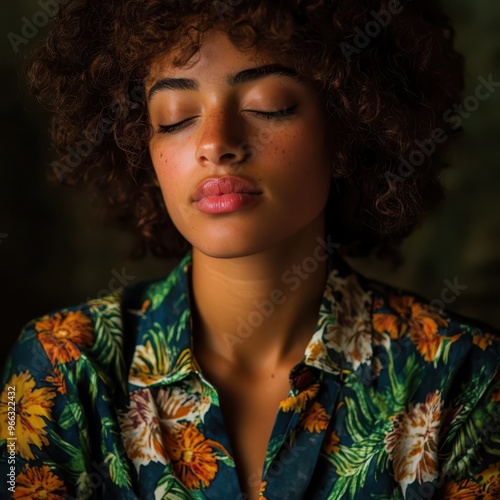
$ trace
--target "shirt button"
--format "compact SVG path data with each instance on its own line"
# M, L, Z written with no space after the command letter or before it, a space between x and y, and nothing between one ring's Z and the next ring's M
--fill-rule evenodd
M295 387L300 390L304 389L310 386L316 379L316 375L313 370L309 369L310 368L305 368L295 377L294 382Z

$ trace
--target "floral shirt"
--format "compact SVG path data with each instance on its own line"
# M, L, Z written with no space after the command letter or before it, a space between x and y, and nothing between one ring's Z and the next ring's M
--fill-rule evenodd
M291 370L289 396L280 403L268 447L262 477L248 478L260 487L261 499L453 499L500 498L500 343L498 332L438 309L414 294L369 280L356 272L334 250L328 258L328 275L316 326L301 362ZM192 354L190 293L191 249L166 278L132 284L106 297L56 311L27 323L12 352L3 375L0 408L1 498L32 499L243 499L216 388L204 377Z

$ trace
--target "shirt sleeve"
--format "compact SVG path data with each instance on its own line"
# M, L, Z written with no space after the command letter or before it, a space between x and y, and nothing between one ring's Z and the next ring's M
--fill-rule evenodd
M450 452L445 460L436 495L431 498L447 499L500 498L500 375L498 367L495 374L485 386L484 390L479 386L470 385L470 390L467 395L469 400L474 401L476 393L481 393L476 403L472 405L465 418L461 419L448 448Z
M88 433L85 419L78 404L67 396L72 390L70 372L75 369L76 346L71 342L59 343L53 338L43 340L43 320L40 324L33 320L24 327L10 354L1 380L0 417L0 467L1 471L0 498L50 498L54 499L97 498L97 488L90 488L88 480L92 472L95 476L96 471L91 471ZM68 363L54 363L52 359L58 354Z

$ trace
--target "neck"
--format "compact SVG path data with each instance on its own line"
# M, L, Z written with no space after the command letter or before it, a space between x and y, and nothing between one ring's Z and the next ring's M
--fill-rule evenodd
M240 257L223 259L210 257L193 247L191 272L190 277L193 320L193 337L197 359L210 356L237 368L257 373L263 369L272 369L283 364L294 365L302 359L306 347L316 327L320 306L326 283L329 252L333 251L325 245L323 220L319 220L299 233L276 246L254 254Z

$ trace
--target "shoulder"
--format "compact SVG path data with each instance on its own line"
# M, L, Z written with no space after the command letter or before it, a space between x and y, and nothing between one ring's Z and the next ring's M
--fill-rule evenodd
M411 341L419 355L427 362L436 363L440 361L445 361L452 350L457 362L472 354L477 358L490 358L495 366L500 363L500 330L480 320L474 319L449 310L444 306L442 301L434 299L430 300L417 293L385 284L378 281L362 278L366 288L372 296L372 326L375 333L381 335L388 335L392 341Z
M498 403L500 399L500 331L488 324L445 309L416 293L368 280L366 284L372 296L372 333L376 351L381 367L380 374L389 380L399 380L406 393L407 402L415 405L424 404L438 394L439 404L459 411L461 419L475 411L493 411L493 418L498 422Z
M3 375L3 384L7 384L10 375L23 373L36 379L51 373L60 373L61 367L64 373L77 370L93 371L99 374L104 380L114 378L120 381L126 380L126 357L128 350L133 349L129 344L134 342L134 318L140 316L145 300L145 296L148 286L162 280L151 280L140 282L120 288L114 292L100 298L92 298L78 304L53 310L31 320L23 326L7 360Z
M445 478L481 478L481 474L489 467L500 471L500 442L498 438L500 425L500 331L488 324L442 308L437 301L429 300L414 292L389 286L373 280L365 280L365 286L372 297L372 332L375 348L374 357L379 359L381 367L374 385L386 396L390 394L398 401L403 404L391 421L391 429L385 441L391 450L391 439L403 439L401 433L406 429L408 439L415 439L420 425L435 433L434 437L444 476L437 478L433 487L443 486Z

